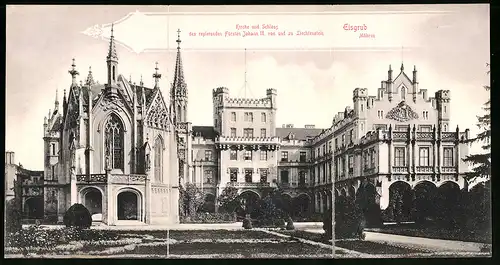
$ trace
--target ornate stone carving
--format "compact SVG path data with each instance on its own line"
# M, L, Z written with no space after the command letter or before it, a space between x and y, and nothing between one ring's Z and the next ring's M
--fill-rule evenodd
M115 97L109 98L111 97L105 97L100 103L101 106L104 111L113 110L117 111L121 111L124 107L123 103L119 98Z
M169 122L169 120L168 111L161 97L161 95L158 95L155 100L152 106L151 105L151 110L148 112L146 120L149 126L157 128L161 128L163 129L168 128Z
M386 118L395 120L401 122L405 122L410 120L417 119L419 118L418 114L411 109L411 107L406 104L405 101L401 101L397 106L392 109L387 113Z

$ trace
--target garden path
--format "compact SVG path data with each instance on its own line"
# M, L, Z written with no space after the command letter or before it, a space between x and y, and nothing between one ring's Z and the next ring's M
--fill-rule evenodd
M372 232L365 232L366 235L365 240L379 242L385 242L394 244L398 244L410 246L432 250L445 251L468 252L480 252L480 249L483 244L479 243L448 240L434 239L429 238L417 237L406 236Z

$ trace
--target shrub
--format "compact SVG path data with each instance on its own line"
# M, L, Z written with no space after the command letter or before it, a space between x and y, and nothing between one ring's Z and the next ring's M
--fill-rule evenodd
M84 205L80 204L74 204L67 210L64 216L64 223L66 227L89 228L91 227L92 221L90 213L86 207Z
M200 212L198 213L197 213L193 216L181 216L180 218L180 222L183 223L232 223L236 222L236 218L234 214L235 213L208 213Z
M349 199L340 198L336 201L335 210L335 237L339 239L346 238L361 238L363 234L363 231L366 225L365 217L363 213L358 204L354 201Z
M19 204L19 198L15 198L10 200L6 203L6 233L8 234L17 232L21 230L22 228L22 224L21 220L22 218L20 209Z
M286 230L293 230L295 229L294 226L292 218L289 217L288 220L286 227Z
M332 211L331 209L327 211L323 217L323 228L325 232L325 236L327 239L331 239L332 237L332 228L333 224L332 219Z
M28 228L20 230L9 237L6 243L6 247L12 247L19 248L25 252L30 248L35 247L47 249L56 245L59 238L53 235L55 234L48 231L49 230L44 229L39 226L29 226Z
M250 218L245 218L243 221L243 228L246 229L250 229L254 228L252 226L252 222Z

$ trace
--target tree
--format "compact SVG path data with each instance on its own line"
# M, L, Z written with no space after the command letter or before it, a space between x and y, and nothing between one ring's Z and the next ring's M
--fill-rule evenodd
M200 207L204 204L205 200L204 192L200 190L195 184L191 183L187 183L186 186L185 192L185 196L187 204L188 213L190 216L194 216Z
M238 196L238 189L234 187L226 187L222 192L218 198L217 201L218 205L220 209L221 210L228 213L232 213L236 211L236 209L240 206L240 202Z
M490 106L491 100L489 99L484 105L483 109L486 113L481 116L477 116L478 121L477 125L482 131L474 138L468 140L469 143L476 143L481 142L482 144L483 153L475 154L468 155L463 161L467 162L473 166L472 171L467 173L466 176L467 184L474 180L478 178L486 178L488 179L491 175L491 145L490 141L491 133L491 125ZM483 87L488 91L490 91L490 86L487 85ZM488 69L487 74L489 75L490 71ZM486 65L489 69L489 64Z

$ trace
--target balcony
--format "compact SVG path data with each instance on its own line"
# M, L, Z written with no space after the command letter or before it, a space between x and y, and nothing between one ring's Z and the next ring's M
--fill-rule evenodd
M397 132L393 132L392 139L396 141L401 141L408 140L409 138L409 132L405 132L395 131Z
M241 188L267 188L276 187L276 185L275 183L263 182L229 182L225 185L228 187Z
M448 167L442 167L441 169L441 173L457 173L456 167L450 167L446 166Z
M88 178L88 176L84 174L82 175L76 175L77 181L78 184L97 183L107 183L107 178L106 174L91 174Z
M283 160L283 159L279 161L279 166L306 166L310 165L310 161L304 160L303 161L299 160L287 160L289 159Z
M395 173L408 173L408 167L406 166L393 166L392 168L392 172Z
M416 140L421 141L432 141L434 138L433 133L431 132L416 132Z
M419 173L432 173L433 171L433 167L431 166L417 166L416 168L416 172Z

